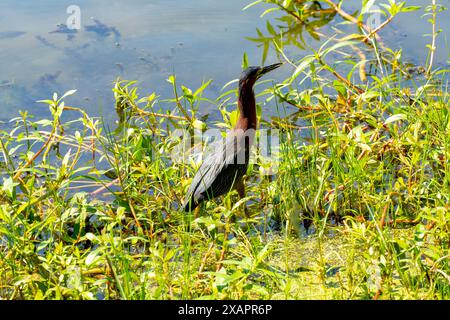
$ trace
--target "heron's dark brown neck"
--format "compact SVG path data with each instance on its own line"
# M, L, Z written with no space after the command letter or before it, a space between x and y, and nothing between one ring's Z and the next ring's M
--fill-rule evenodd
M256 129L257 124L256 107L255 97L252 86L243 86L239 88L238 106L240 113L235 129L241 129L245 131L249 129Z

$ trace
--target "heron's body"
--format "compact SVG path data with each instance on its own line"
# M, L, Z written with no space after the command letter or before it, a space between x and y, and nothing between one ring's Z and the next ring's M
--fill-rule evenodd
M184 210L188 212L194 209L202 202L225 194L234 189L238 191L240 197L245 197L245 188L243 182L243 178L247 170L252 146L257 126L256 106L255 97L253 90L253 86L257 79L264 74L280 66L282 64L276 64L264 68L256 67L250 67L245 70L242 75L239 82L239 88L238 107L240 112L238 120L235 127L227 136L224 143L217 144L213 153L206 157L195 176L188 190L184 204Z

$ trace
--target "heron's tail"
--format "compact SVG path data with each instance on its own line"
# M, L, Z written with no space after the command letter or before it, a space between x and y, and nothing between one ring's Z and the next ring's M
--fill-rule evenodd
M191 199L190 199L186 201L183 207L183 211L186 212L190 212L194 210L198 207L199 204Z
M189 212L193 211L198 207L198 203L196 203L192 201L188 201L183 207L183 211L185 212Z

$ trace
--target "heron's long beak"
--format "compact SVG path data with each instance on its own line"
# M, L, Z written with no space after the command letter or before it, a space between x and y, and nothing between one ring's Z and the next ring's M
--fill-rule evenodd
M265 74L281 66L284 63L275 63L277 64L273 64L265 67L262 67L260 72L259 73L259 77L260 77Z

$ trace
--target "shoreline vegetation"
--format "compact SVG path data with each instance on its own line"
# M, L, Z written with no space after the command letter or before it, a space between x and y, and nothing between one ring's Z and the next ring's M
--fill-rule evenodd
M265 89L257 89L259 126L280 131L279 161L276 175L261 175L273 165L256 154L256 163L249 167L246 180L248 197L239 202L236 192L203 204L197 217L180 211L182 200L199 164L192 157L181 163L173 161L171 155L183 139L171 133L178 128L189 131L232 128L237 118L235 82L230 82L215 102L204 98L203 93L211 81L194 90L178 84L174 75L167 79L173 87L173 98L163 99L155 93L143 92L135 81L117 80L113 88L117 125L111 128L79 107L69 106L63 101L77 90L41 101L50 111L53 118L35 121L32 115L22 110L12 122L14 129L0 131L0 165L2 178L0 192L0 299L450 299L450 111L448 95L448 70L435 66L435 44L441 35L436 21L449 13L438 1L432 0L425 7L409 6L406 1L382 0L374 10L374 0L363 1L359 12L346 12L337 0L305 1L257 0L246 7L265 5L263 15L276 11L281 15L275 26L267 22L265 31L257 30L258 37L248 39L261 46L263 64L271 50L293 73L278 84L267 80ZM407 53L387 47L380 34L396 17L420 9L430 22L428 58L421 66L403 62ZM224 118L212 124L199 116L199 106L204 103L216 106ZM263 105L279 110L289 108L295 111L288 117L265 117L261 110ZM306 35L324 40L319 49L310 48L304 40ZM365 24L374 14L381 22L376 26ZM324 34L323 27L333 23L333 35ZM72 120L62 121L65 112L79 115ZM287 52L302 53L302 59L294 60ZM242 203L246 204L251 218L244 218ZM250 65L244 53L242 67Z

